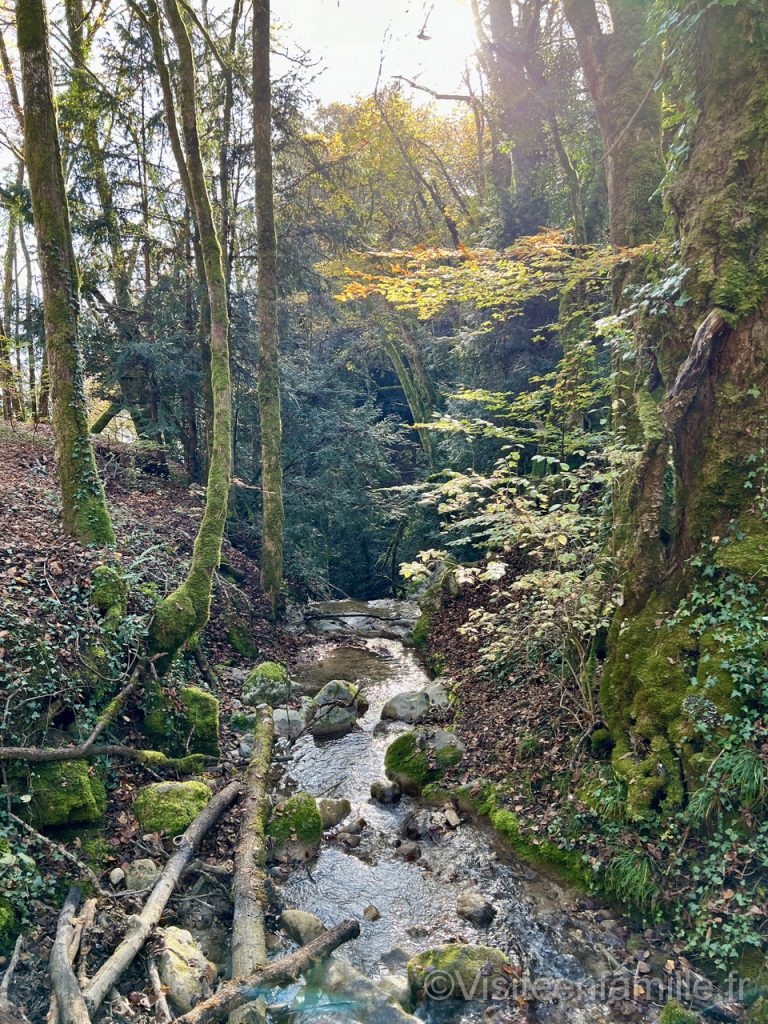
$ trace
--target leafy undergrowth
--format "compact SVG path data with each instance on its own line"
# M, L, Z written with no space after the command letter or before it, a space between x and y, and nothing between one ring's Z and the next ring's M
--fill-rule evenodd
M481 610L498 609L498 591L493 583L463 588L431 619L427 655L437 659L458 683L456 727L468 751L452 780L470 788L477 805L525 858L555 867L589 894L606 897L626 907L647 939L689 956L709 971L763 979L765 927L767 921L768 831L764 820L768 787L768 739L763 718L749 720L749 747L727 742L713 769L711 784L703 787L689 805L672 815L655 814L640 822L626 817L626 791L610 767L610 737L600 726L598 704L592 721L585 715L578 685L545 658L528 661L523 672L513 666L493 674L482 661L481 644L466 628ZM754 628L755 664L764 660L761 625ZM722 614L723 603L710 594L702 604Z
M95 571L106 560L103 552L80 548L61 533L53 441L47 428L0 427L0 746L71 744L84 740L102 710L127 682L139 654L152 606L184 575L202 510L202 490L182 483L143 471L126 447L98 444L96 448L118 539L114 556L131 588L126 610L115 627L91 601ZM163 684L166 701L176 707L178 684L216 690L221 712L221 756L205 773L214 789L239 769L238 738L225 726L239 696L238 670L262 660L292 661L299 638L270 623L258 580L258 566L246 555L225 542L222 567L216 579L211 620L201 639L202 660L185 651ZM14 914L13 930L24 929L26 946L15 984L33 994L27 1007L32 1020L44 1019L48 1007L47 946L63 896L77 871L57 850L23 828L8 815L27 816L32 771L19 761L1 766L4 796L0 814L0 912ZM94 757L85 775L97 773L106 787L107 807L103 820L49 831L49 836L105 878L111 869L143 856L163 863L172 847L166 839L143 833L131 811L138 788L159 778L150 767L118 758ZM157 746L142 733L147 694L135 693L101 740L142 748ZM92 959L97 964L101 942L112 947L115 930L142 901L125 895L115 902L109 919L92 935ZM205 842L200 856L222 862L231 855L237 827L235 812ZM8 931L0 914L0 943L8 947Z

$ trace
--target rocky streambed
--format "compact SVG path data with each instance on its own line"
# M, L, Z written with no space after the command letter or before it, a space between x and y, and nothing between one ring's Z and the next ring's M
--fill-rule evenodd
M299 793L315 798L324 820L323 836L299 836L294 822L284 837L273 823L275 859L270 869L284 916L276 924L295 941L307 941L320 929L354 915L363 923L360 938L338 950L330 969L289 992L274 993L273 1017L295 1014L323 1020L426 1020L467 1024L486 1020L597 1022L615 1019L595 984L610 968L613 924L608 913L579 923L566 913L575 896L554 881L537 875L502 848L495 834L445 798L430 807L397 788L385 774L385 752L433 703L447 700L447 693L433 683L407 640L416 609L398 602L332 602L310 608L308 626L325 641L294 674L294 683L306 697L303 712L276 712L276 725L283 735L276 745L276 758L284 765L276 800L276 815L301 812ZM450 748L451 758L461 753L452 736L425 730L439 748L415 752L428 765L436 765L440 749ZM400 1002L402 1012L379 1006L381 992L391 1008Z

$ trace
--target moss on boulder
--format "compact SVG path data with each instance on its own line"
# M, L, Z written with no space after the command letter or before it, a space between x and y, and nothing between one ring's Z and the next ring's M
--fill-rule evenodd
M17 918L13 908L9 900L4 897L0 897L0 955L4 955L10 952L17 935L19 926Z
M262 704L266 704L276 707L286 703L290 697L291 691L291 680L286 668L277 662L263 662L250 672L243 686L241 696L244 703L254 707Z
M193 686L182 687L178 690L176 702L155 682L148 682L145 686L147 701L143 725L144 734L164 752L172 756L181 756L189 754L201 754L216 757L220 755L219 740L219 702L216 696L209 691Z
M495 994L503 994L509 987L510 960L502 950L487 946L450 943L421 952L412 957L407 966L409 983L414 1000L423 994L441 1000L451 998L460 1000L489 999Z
M273 856L277 859L306 860L316 853L323 836L323 822L315 799L306 793L300 792L293 795L275 808L266 832L270 838Z
M211 799L212 791L208 785L200 781L191 780L183 782L164 782L151 784L142 788L137 795L133 808L134 814L142 827L148 832L156 832L166 836L177 836L184 832Z
M84 760L54 762L37 766L31 774L30 791L31 799L26 806L26 815L37 828L43 828L94 823L100 820L105 812L107 804L105 787L97 769Z
M368 710L368 702L359 687L344 680L329 680L309 704L307 717L309 732L318 739L328 739L344 735L353 729L358 718Z
M407 732L396 738L388 747L385 756L385 770L388 778L398 783L404 791L414 793L421 791L424 786L438 782L446 770L460 761L464 752L464 746L454 735L444 730L417 729Z

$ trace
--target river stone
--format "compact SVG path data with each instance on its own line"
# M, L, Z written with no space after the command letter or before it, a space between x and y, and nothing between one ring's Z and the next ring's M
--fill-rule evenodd
M253 707L265 704L275 707L285 704L291 696L291 680L285 667L275 662L264 662L256 667L250 672L243 685L241 696L244 703Z
M322 688L311 703L309 711L309 732L318 739L339 737L348 733L354 728L357 719L367 710L368 704L358 687L341 680L332 680Z
M371 904L364 909L363 916L368 922L375 922L381 918L381 914L376 906Z
M210 986L217 974L215 966L207 959L189 931L175 926L171 926L162 930L163 945L158 962L158 972L169 999L177 1011L182 1014L190 1011L195 1004L210 993Z
M411 1012L413 1005L409 982L407 976L397 975L387 975L377 980L376 985L380 989L406 1011Z
M320 798L316 801L322 821L324 830L330 829L341 823L351 813L351 805L348 799Z
M479 927L486 927L490 925L496 915L496 908L479 894L466 892L459 895L457 902L457 912L460 917Z
M407 815L400 827L399 832L402 837L415 840L421 839L429 833L432 827L432 818L431 813L427 810L416 810Z
M361 839L360 835L347 832L340 832L337 836L337 841L351 849L355 849L359 847L361 843Z
M391 698L382 709L381 720L401 721L411 724L420 722L430 709L430 698L426 692L414 690L400 693Z
M422 993L442 1000L448 998L467 1000L474 998L488 1000L497 992L505 992L509 986L508 973L512 967L508 958L500 949L487 946L451 943L429 949L414 956L408 963L408 976L412 995L416 998ZM430 992L430 975L433 979L434 991Z
M278 708L273 711L273 724L275 736L279 738L296 739L301 735L304 729L305 725L303 717L300 712L292 709Z
M370 789L371 797L378 802L384 804L391 804L397 802L401 796L401 788L397 782L374 781L371 785Z
M314 798L304 792L298 792L275 806L267 828L273 858L277 861L306 860L316 855L321 843L323 834L322 820Z
M126 888L131 891L142 891L151 888L157 879L159 872L158 866L152 859L142 858L134 861L125 868L125 880Z
M327 931L326 927L318 917L310 913L295 909L288 909L281 914L278 922L280 927L287 933L292 940L300 945L305 945Z
M313 967L307 978L307 987L319 989L334 1002L342 1004L353 1004L355 1011L355 1019L383 1024L419 1024L416 1018L407 1013L392 997L390 993L346 962L331 956Z
M446 770L460 761L465 751L465 746L454 734L439 728L418 727L399 736L388 746L385 755L385 771L388 778L398 783L404 792L418 794L425 785L438 782Z
M397 846L394 852L396 858L408 861L415 861L419 859L421 855L421 848L418 843L411 841L404 841Z
M117 867L110 871L109 878L110 883L115 887L119 886L126 878L126 873L122 868Z

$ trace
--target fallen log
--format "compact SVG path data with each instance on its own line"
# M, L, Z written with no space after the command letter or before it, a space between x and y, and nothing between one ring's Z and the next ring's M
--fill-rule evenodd
M158 751L139 749L119 744L92 744L88 745L84 743L77 746L52 748L30 747L0 747L0 762L14 760L30 763L48 763L83 759L101 756L117 757L132 760L158 771L172 770L184 773L194 773L202 770L204 766L215 759L206 755L193 754L178 758L172 758Z
M9 994L11 982L16 968L18 964L23 944L23 937L18 935L10 961L0 984L0 1024L29 1024L28 1019L22 1009L10 1000Z
M177 850L165 865L141 912L131 918L125 936L114 952L96 973L84 992L86 1005L92 1014L97 1010L109 992L139 952L159 920L172 893L184 870L191 860L205 835L237 798L241 790L241 782L234 781L216 794L182 835Z
M254 729L252 754L245 775L245 798L239 837L235 853L233 896L234 908L231 946L233 978L248 977L267 963L267 954L265 930L265 914L268 900L266 890L266 817L267 813L266 786L271 757L273 734L272 708L266 707L261 710ZM244 1024L250 1020L264 1020L263 1006L257 1009L240 1008L230 1015L230 1024Z
M359 936L360 928L358 920L350 919L325 932L308 944L291 954L271 962L245 979L235 979L225 984L211 997L200 1003L189 1012L178 1018L176 1024L208 1024L259 998L265 991L294 983L300 976L308 972L316 963L325 959L342 944Z
M80 888L76 885L71 887L60 913L55 938L51 952L49 964L51 983L62 1024L91 1024L90 1015L75 975L72 964L74 957L70 956L77 930L76 914L80 899Z

